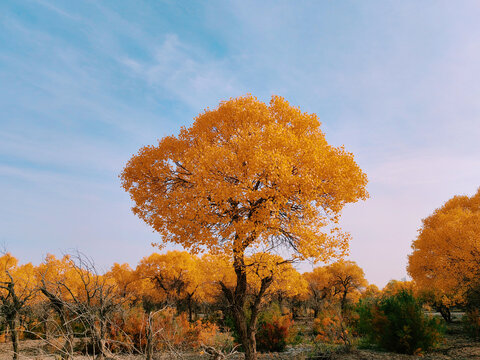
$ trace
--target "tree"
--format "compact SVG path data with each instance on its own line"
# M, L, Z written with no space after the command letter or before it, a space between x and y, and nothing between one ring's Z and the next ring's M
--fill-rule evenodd
M296 309L293 306L295 302L305 297L308 292L308 284L301 274L295 268L291 262L285 260L278 255L267 253L258 253L248 260L247 265L252 262L252 266L247 269L247 273L250 270L254 278L248 282L254 283L258 281L262 275L265 276L268 270L273 276L273 281L266 293L269 299L276 299L281 307L284 301L288 302L294 314Z
M452 322L451 309L453 306L458 305L463 303L467 300L458 294L449 294L445 293L441 290L437 289L433 289L426 287L427 288L417 289L417 296L426 304L430 306L440 313L446 322L450 323Z
M141 278L148 279L153 283L160 296L167 302L171 302L175 303L178 310L182 302L186 304L190 321L192 321L193 302L200 291L200 286L203 279L200 271L198 258L184 251L170 251L165 254L159 254L155 253L142 259L136 269L138 274Z
M114 279L114 280L119 292L119 295L123 298L128 298L131 302L135 303L138 299L138 289L140 281L135 271L126 263L122 264L114 263L110 270L106 275L108 277Z
M310 291L310 301L313 307L315 319L314 320L314 331L318 334L317 339L323 341L341 343L348 347L352 345L352 333L350 328L352 323L353 316L352 308L347 307L348 303L356 302L361 296L361 292L367 285L363 270L353 261L348 261L340 260L327 266L314 268L311 273L305 273L304 276L309 283Z
M480 188L473 197L463 196L455 196L438 209L434 211L432 215L424 219L417 238L412 245L413 252L409 257L408 271L418 288L423 292L431 293L445 319L449 319L449 306L467 301L466 299L479 289L480 261Z
M374 299L380 296L381 294L381 290L374 284L369 284L362 293L361 295L361 299Z
M420 301L408 290L404 288L395 293L387 293L380 297L376 298L364 299L358 304L357 309L358 317L356 323L357 330L365 342L384 349L384 350L410 354L420 354L441 343L443 329L438 319L426 315L423 310Z
M13 350L13 359L18 359L19 351L19 337L18 333L20 312L23 310L36 294L36 289L35 285L34 272L32 264L18 265L18 260L10 254L7 253L0 257L0 314L4 317L10 331Z
M325 267L316 267L310 272L304 273L303 275L305 279L309 284L310 296L309 300L311 308L313 308L314 314L314 318L317 318L320 311L325 302L332 294L331 283L330 285L331 278L330 274Z
M61 261L50 255L39 268L37 276L40 280L40 290L48 300L60 319L66 339L63 349L59 349L65 357L71 358L73 354L73 331L71 323L72 319L81 324L86 330L83 336L89 336L93 350L96 355L96 359L100 360L111 357L110 350L108 346L108 333L113 323L112 318L125 300L120 295L120 291L111 273L103 275L99 274L92 259L78 252L71 255L64 256Z
M403 291L405 291L409 292L413 294L415 289L414 283L412 281L400 280L390 280L385 286L382 290L382 296L392 296L397 294Z
M353 261L345 261L341 260L332 264L327 267L327 271L330 275L330 283L334 293L339 295L342 314L344 313L347 304L348 296L351 296L356 293L360 297L360 290L364 289L367 285L363 270Z
M75 274L72 270L69 257L65 256L61 259L57 259L54 255L48 254L43 263L36 268L35 274L37 278L37 285L39 290L47 300L50 308L53 310L60 320L58 326L54 326L55 336L61 335L66 339L60 351L62 358L67 359L73 358L74 348L74 332L72 326L72 318L76 317L75 311L72 311L70 299L72 294L69 294L71 290L77 289L74 278ZM56 325L55 319L52 323ZM46 329L49 327L46 322Z
M342 147L334 147L328 144L315 114L302 113L299 109L291 106L281 97L273 96L269 106L248 95L220 103L219 107L200 114L190 128L182 128L178 137L168 136L159 141L158 146L145 146L132 157L121 174L122 185L134 202L133 212L161 234L163 242L179 244L194 253L206 250L219 254L223 253L231 258L236 277L235 289L230 294L225 286L247 360L256 359L255 338L255 319L248 319L245 309L248 285L245 257L250 252L284 248L292 251L292 260L310 258L323 261L344 255L347 251L349 236L340 230L338 222L341 211L345 205L367 197L366 186L367 178L355 162L352 155ZM271 280L266 278L263 283L264 291L270 286Z
M262 297L268 297L268 301L275 297L280 302L285 298L303 295L306 290L307 285L304 279L292 265L290 261L286 260L279 255L266 252L258 252L250 256L245 258L245 262L247 269L247 281L252 295L257 296L265 279L271 279L271 284L265 291Z
M318 313L326 301L332 300L340 302L340 308L343 315L348 301L356 295L357 298L360 297L360 291L364 289L367 285L363 270L353 261L347 261L341 260L327 266L314 268L312 272L303 274L309 284L311 299L314 311L314 316L317 317Z

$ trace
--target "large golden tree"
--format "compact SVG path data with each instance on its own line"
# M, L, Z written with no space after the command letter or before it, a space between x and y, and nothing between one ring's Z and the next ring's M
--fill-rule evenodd
M197 117L190 128L182 128L178 136L165 137L155 146L146 146L131 158L121 175L123 187L130 193L135 204L133 212L162 235L162 241L179 244L193 252L208 250L213 253L226 254L231 257L236 276L235 289L223 288L230 300L236 325L240 335L247 359L256 359L255 335L258 310L255 300L251 305L251 315L248 319L245 312L247 281L245 258L248 254L282 247L292 251L292 259L311 259L324 261L341 256L347 251L349 236L340 231L338 224L339 216L344 205L367 197L366 186L367 178L355 162L352 155L342 147L334 147L328 144L315 114L302 113L299 109L291 106L282 97L274 96L268 105L249 95L222 102L215 110L208 109ZM271 276L263 278L259 293L260 297L272 282Z
M449 320L448 307L465 301L467 294L480 290L480 283L479 279L480 273L480 189L473 197L463 196L456 196L449 200L445 204L424 220L417 239L412 244L413 252L409 257L408 271L415 282L420 291L430 293L435 306L441 311L447 312L445 318Z

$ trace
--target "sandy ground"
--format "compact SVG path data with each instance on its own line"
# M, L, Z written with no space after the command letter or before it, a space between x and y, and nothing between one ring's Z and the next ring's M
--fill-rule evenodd
M259 354L259 360L275 359L282 360L292 359L295 360L304 360L308 359L313 360L352 360L356 359L363 360L384 360L388 359L403 360L423 359L427 360L447 360L480 359L480 342L474 342L462 334L461 324L458 322L449 326L445 337L445 341L437 350L418 356L405 355L390 353L380 352L369 350L354 350L350 353L346 354L323 355L319 353L317 357L307 357L308 349L299 347L294 348L282 353ZM58 360L54 355L47 355L45 345L41 340L25 340L20 342L20 353L19 360ZM180 357L170 353L157 353L154 358L158 360L171 359L183 359L187 360L204 359L210 359L206 354L194 353L182 353ZM12 359L11 343L0 343L0 360ZM143 356L123 355L119 355L114 358L120 360L141 360ZM74 360L89 360L93 358L84 356L76 356ZM242 359L243 355L239 354L229 359Z

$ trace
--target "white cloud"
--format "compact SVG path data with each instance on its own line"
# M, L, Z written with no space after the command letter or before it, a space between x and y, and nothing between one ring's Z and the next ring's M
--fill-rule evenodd
M220 100L233 96L242 95L242 87L233 72L229 68L228 60L217 59L206 56L203 52L188 44L181 42L176 34L168 34L162 44L153 51L153 59L147 62L129 58L123 58L123 63L150 85L153 90L165 97L175 100L179 99L189 106L197 110L205 108L209 105L212 107L217 105Z

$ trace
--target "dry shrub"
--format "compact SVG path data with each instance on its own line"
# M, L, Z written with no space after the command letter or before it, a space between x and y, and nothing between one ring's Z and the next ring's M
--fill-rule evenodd
M347 316L341 314L341 310L334 306L331 306L320 312L318 317L314 321L313 330L316 337L316 341L323 343L347 345L351 345L353 341L353 331L350 325L351 319L347 320Z
M147 316L141 307L126 308L122 313L117 313L113 320L110 330L110 350L113 352L121 351L122 352L133 350L139 352L146 348L146 336Z
M192 323L188 322L187 314L183 313L178 316L173 316L165 317L163 324L165 330L164 333L164 340L181 348L188 349L192 348L197 349L203 344L208 345L212 345L212 341L219 330L217 325L208 322L204 323L200 320Z
M217 326L209 322L198 321L190 323L185 313L177 315L175 309L171 308L167 308L157 312L151 316L151 328L154 340L154 348L157 350L168 350L173 348L181 350L199 349L202 344L212 346L217 346L219 330ZM139 352L143 351L147 344L147 338L148 316L140 306L126 310L122 315L117 317L111 331L110 338L112 351L124 351L134 349Z

